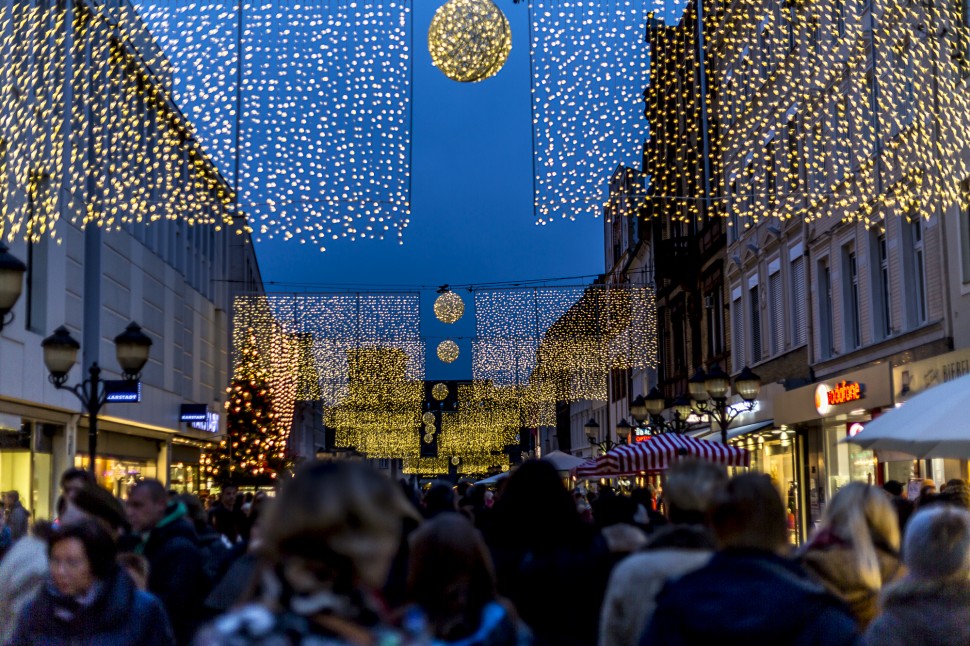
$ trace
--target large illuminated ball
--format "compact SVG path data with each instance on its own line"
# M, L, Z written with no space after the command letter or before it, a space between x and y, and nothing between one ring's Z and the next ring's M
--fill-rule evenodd
M440 360L445 363L453 363L458 357L460 352L459 347L455 342L449 339L441 342L437 348L437 355Z
M433 386L432 391L432 395L436 400L441 401L445 399L449 395L449 390L446 384L442 383L438 383Z
M460 82L477 82L493 76L504 66L511 49L511 30L508 20L502 11L490 0L449 0L436 11L428 31L428 45L433 64L452 80Z
M457 293L450 291L446 291L438 296L434 304L434 312L437 319L444 323L454 323L462 317L464 312L464 303L461 297Z

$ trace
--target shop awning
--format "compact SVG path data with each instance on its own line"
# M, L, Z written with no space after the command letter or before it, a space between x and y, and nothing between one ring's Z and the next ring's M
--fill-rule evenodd
M574 474L578 477L605 477L666 470L671 465L679 460L687 458L697 459L727 466L749 466L750 457L748 452L742 448L722 444L675 433L666 433L655 436L644 442L622 445L602 456L586 462L575 469Z
M728 440L734 439L752 432L758 431L774 425L774 420L765 420L753 423L730 428L728 432ZM720 441L720 430L709 427L694 431L687 433L692 437L713 441Z

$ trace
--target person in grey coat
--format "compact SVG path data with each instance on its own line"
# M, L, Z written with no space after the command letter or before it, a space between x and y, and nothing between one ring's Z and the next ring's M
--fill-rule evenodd
M918 512L909 520L903 543L903 559L909 571L903 579L884 588L881 600L882 613L870 625L862 640L863 646L951 646L970 644L970 513L960 508L947 505L935 505Z

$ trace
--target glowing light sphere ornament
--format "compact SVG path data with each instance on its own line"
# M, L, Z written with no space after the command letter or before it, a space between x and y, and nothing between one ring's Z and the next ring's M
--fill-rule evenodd
M433 64L449 78L458 82L478 82L493 76L504 66L512 46L510 25L504 13L490 0L449 0L436 11L428 31L428 46Z
M460 351L459 346L454 341L447 339L440 343L437 348L437 356L442 362L450 364L454 362L459 357Z
M453 291L445 291L436 298L434 305L434 312L437 319L442 322L451 324L456 322L463 316L465 307L462 297Z
M432 391L432 395L436 400L441 401L445 399L449 395L449 390L446 384L442 383L438 383L433 386Z

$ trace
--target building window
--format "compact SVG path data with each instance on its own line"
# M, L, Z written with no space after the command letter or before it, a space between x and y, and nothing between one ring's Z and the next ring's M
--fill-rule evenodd
M818 295L819 339L819 356L823 359L829 359L834 353L833 342L832 297L830 269L826 258L818 262L818 283L817 287Z
M791 248L789 253L790 263L790 292L792 300L791 306L792 318L792 347L799 347L807 342L806 312L807 308L807 290L805 266L805 261L801 243Z
M833 6L833 21L835 28L835 33L836 39L840 39L845 36L846 30L845 6L843 0L835 0Z
M744 314L742 294L742 288L740 286L732 288L732 301L731 306L732 322L732 346L731 350L733 367L735 372L742 370L745 364L744 331Z
M961 200L959 216L960 221L959 226L961 246L962 266L962 282L965 284L970 283L970 178L961 182Z
M718 285L705 296L704 302L708 320L707 328L708 352L708 357L716 357L724 354L724 323L723 319L724 313L722 285Z
M776 191L776 184L775 180L776 174L776 165L774 135L766 142L764 147L765 169L765 196L761 203L769 204L773 201Z
M870 257L876 260L873 264L874 320L874 330L877 338L883 339L888 337L892 334L891 319L890 272L885 231L872 230L872 248Z
M797 192L799 185L799 169L798 156L799 158L797 123L794 117L787 121L786 126L786 136L788 160L788 183L790 192Z
M906 251L903 256L906 267L906 280L909 327L917 327L927 321L927 309L926 294L923 219L917 214L911 214L909 220L903 222L905 235Z
M820 25L818 18L814 16L810 18L808 28L809 50L817 56L821 56L821 48Z
M732 196L729 201L730 209L730 226L728 227L729 233L728 237L730 242L738 240L740 236L740 217L739 213L741 208L741 198L740 194L741 188L741 180L736 176L731 182L732 190Z
M843 247L842 252L843 272L842 276L843 288L843 311L845 348L854 349L861 346L861 329L857 258L855 251L850 245Z
M775 356L780 355L784 350L784 297L780 258L769 263L769 274L768 283L770 304L771 344L771 354Z
M756 363L761 360L762 356L761 308L760 294L757 274L750 277L748 281L749 311L749 318L751 329L751 336L750 357L751 363Z

